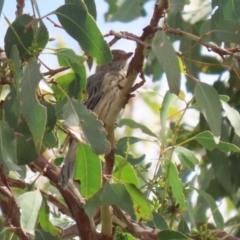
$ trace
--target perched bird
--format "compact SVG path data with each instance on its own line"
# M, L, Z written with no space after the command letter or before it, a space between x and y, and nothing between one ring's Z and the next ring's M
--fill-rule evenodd
M112 105L118 94L121 90L121 86L124 86L126 79L127 64L127 60L132 56L131 52L127 53L121 50L112 50L111 52L113 57L112 62L106 65L96 67L96 72L88 78L87 83L86 89L88 94L88 99L84 101L84 104L88 109L93 111L104 124ZM68 185L69 180L73 178L75 165L75 161L78 144L78 141L72 138L71 137L69 148L64 160L64 164L61 170L59 177L59 182L65 189Z

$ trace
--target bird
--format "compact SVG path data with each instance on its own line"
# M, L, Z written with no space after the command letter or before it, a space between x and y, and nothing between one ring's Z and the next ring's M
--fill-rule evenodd
M88 78L87 81L86 91L88 95L87 99L82 102L89 110L93 111L104 124L105 120L108 116L109 111L121 88L126 83L127 63L128 59L132 56L133 52L124 52L126 51L116 49L111 51L112 57L112 61L108 64L96 67L95 73ZM65 190L68 185L70 179L73 179L75 168L75 160L78 146L78 142L75 138L70 138L68 151L64 159L62 168L61 169L59 177L58 182Z

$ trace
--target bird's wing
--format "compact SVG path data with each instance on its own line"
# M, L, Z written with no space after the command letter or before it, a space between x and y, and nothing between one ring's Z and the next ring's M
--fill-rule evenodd
M100 100L102 96L102 92L103 88L102 84L104 76L106 72L100 71L97 72L89 77L87 81L87 85L86 89L88 94L88 99L87 99L83 102L85 106L89 109L93 111L95 106L97 105Z

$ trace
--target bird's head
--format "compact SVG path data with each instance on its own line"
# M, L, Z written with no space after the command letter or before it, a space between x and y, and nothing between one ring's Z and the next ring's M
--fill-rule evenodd
M113 50L111 51L112 55L112 62L108 64L100 66L97 67L97 71L102 70L107 70L105 69L112 71L118 71L126 68L127 64L126 66L127 60L134 54L131 52L126 53L125 51L121 50Z

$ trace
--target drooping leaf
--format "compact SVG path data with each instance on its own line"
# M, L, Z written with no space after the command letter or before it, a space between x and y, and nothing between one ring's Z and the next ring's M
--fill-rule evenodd
M179 146L174 149L174 150L177 154L182 164L187 168L191 170L194 170L195 166L198 164L198 160L193 152L185 148Z
M144 141L144 139L142 139L134 137L128 136L130 137L124 137L118 140L117 144L116 145L116 155L119 155L123 157L123 158L127 158L127 161L132 165L136 165L142 162L145 158L145 154L139 157L135 157L130 153L129 152L129 146L140 141Z
M47 44L49 39L49 35L48 30L45 25L43 21L40 20L39 23L39 27L38 27L36 32L35 41L37 44L38 48L43 49L44 49Z
M151 131L148 127L139 123L138 123L131 119L121 119L119 123L118 122L118 127L121 127L125 125L133 129L139 128L143 131L142 132L148 135L153 136L153 137L158 138L158 136Z
M199 189L195 188L192 188L197 191L199 195L203 197L207 202L209 206L211 209L214 220L218 229L223 229L224 225L224 222L223 217L219 210L217 205L213 198L208 194L205 192Z
M190 232L190 230L188 226L186 221L185 220L183 216L182 216L178 226L178 231L183 232Z
M212 150L216 148L220 150L221 151L226 153L231 151L236 152L240 152L240 147L239 149L236 145L226 142L224 142L220 141L219 144L216 144L215 140L214 142L214 137L211 132L207 131L206 131L194 136L193 140L194 139L195 139L204 147L209 150Z
M83 64L86 59L86 57L77 55L72 49L65 48L61 48L59 49L55 49L54 51L58 58L58 61L61 66L70 66L69 63L69 62L79 64Z
M17 93L19 92L20 76L20 67L21 65L19 53L18 49L16 45L13 45L10 52L10 59L12 60L14 67L14 81L15 83L14 87L16 87L16 91Z
M75 132L78 138L80 134L80 140L83 142L87 141L94 153L99 154L107 154L110 150L110 143L106 139L107 134L103 126L103 123L97 119L97 116L92 112L87 109L84 105L73 100L69 100L64 106L62 115L65 123L72 132L73 133Z
M55 125L57 121L57 119L54 106L48 102L44 100L40 100L40 104L44 106L46 108L47 118L46 127L46 131L48 132L52 131L55 126Z
M70 64L70 65L75 74L75 76L74 80L70 83L68 91L69 95L75 96L74 97L74 98L79 100L80 101L86 98L86 90L85 92L87 81L85 65L80 65L73 63Z
M229 104L223 101L221 101L222 105L223 108L226 114L226 115L235 131L235 132L239 137L240 135L240 116L239 112L230 106L229 105Z
M168 180L169 184L172 188L172 190L173 194L180 206L181 210L186 210L187 206L186 205L185 197L183 193L183 186L181 181L179 177L178 171L175 165L171 162L169 162L168 171Z
M54 226L50 220L50 211L49 207L45 198L43 198L42 205L39 211L38 218L40 224L43 230L50 233L52 236L56 236L60 237L62 233L62 231L61 229Z
M73 37L80 45L83 50L94 58L96 59L98 65L103 65L111 62L112 58L110 50L107 43L104 39L94 20L88 12L82 8L76 5L72 4L67 4L60 7L53 13L57 15L60 22L69 35Z
M215 141L218 142L220 138L221 130L221 104L217 91L211 86L205 83L201 82L197 83L194 91L194 95L196 99L196 100L199 105L204 116L215 138Z
M86 213L89 217L92 217L94 215L95 209L103 204L103 202L101 198L102 194L104 190L104 188L102 188L90 198L87 200L85 206L84 204L84 209Z
M152 50L153 54L154 54L166 73L169 88L170 92L175 94L178 95L180 90L180 79L181 77L180 72L180 68L177 56L171 42L166 34L162 31L158 31L155 35L153 39L152 46Z
M174 104L177 98L177 96L169 92L167 92L164 97L162 105L160 112L161 126L161 140L163 145L166 146L167 141L166 136L166 123L168 115L169 108Z
M69 86L72 81L75 81L75 77L76 77L74 73L73 72L69 72L71 73L68 73L61 75L57 77L56 76L56 80L61 89L63 89L66 93L67 91L69 96L68 88L69 90ZM59 102L65 98L65 96L63 92L55 85L53 85L52 88L54 92L54 96L58 102ZM71 95L70 93L70 97L73 97Z
M124 183L131 183L138 187L139 187L139 182L136 174L132 166L132 165L122 157L118 155L116 155L115 158L115 169L113 175L115 178Z
M40 80L42 79L42 75L40 72L40 67L35 58L31 58L25 71L22 78L21 87L21 91L19 94L19 98L22 103L21 108L23 116L32 134L36 149L39 152L41 148L44 133L47 119L47 115L46 108L41 105L36 95L36 89Z
M89 146L82 144L84 143L79 143L76 158L77 159L75 167L75 172L74 179L79 179L81 183L81 192L83 196L87 199L91 197L101 188L102 182L102 180L101 161L97 155L93 153Z
M42 203L42 196L39 190L35 190L37 191L27 192L25 193L18 198L18 202L21 209L21 214L20 221L22 230L26 232L29 232L35 229L35 226L36 224L39 211L40 208Z
M26 14L24 14L20 16L9 26L4 39L5 47L5 51L8 57L10 56L11 49L13 45L16 45L18 49L20 57L21 58L27 59L30 55L29 56L30 53L28 49L32 44L33 40L34 42L34 37L33 28L29 26L30 27L26 27L27 25L33 21L33 17L30 16Z
M7 122L0 121L0 164L3 164L5 170L8 175L9 171L16 171L21 170L19 166L16 165L17 161L16 146L16 141L14 138L14 133L12 129L9 126Z
M152 214L153 216L153 220L156 228L163 230L169 229L168 225L166 221L163 216L162 216L158 213L157 212L153 212Z
M115 183L111 184L108 182L106 182L104 186L104 189L102 194L101 199L104 204L111 205L115 204L116 205L120 208L128 213L131 217L135 219L135 213L133 205L133 202L129 193L127 190L125 185L120 183Z

